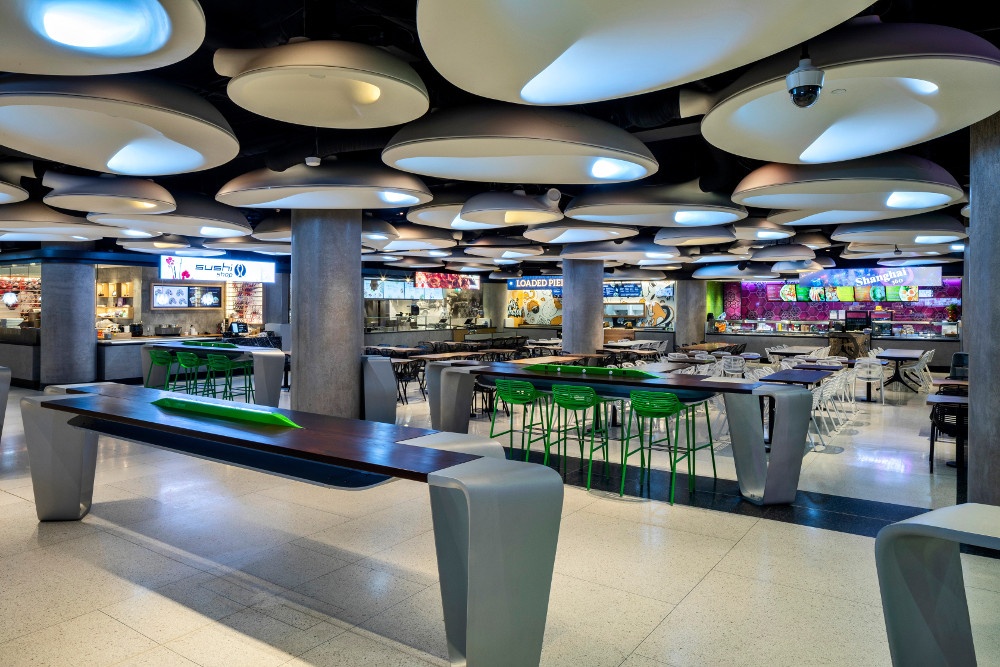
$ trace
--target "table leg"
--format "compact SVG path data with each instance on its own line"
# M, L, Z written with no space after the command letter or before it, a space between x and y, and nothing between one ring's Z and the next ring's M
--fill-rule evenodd
M897 360L893 360L895 363L894 369L892 375L883 384L883 388L896 381L899 382L912 391L917 392L920 390L914 387L901 375L900 370L901 361Z

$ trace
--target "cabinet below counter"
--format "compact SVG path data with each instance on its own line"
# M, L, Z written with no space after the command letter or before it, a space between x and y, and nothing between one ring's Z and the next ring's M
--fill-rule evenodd
M143 380L141 352L143 345L159 342L175 342L187 340L214 340L220 336L201 336L139 337L98 341L96 353L96 380L102 381Z

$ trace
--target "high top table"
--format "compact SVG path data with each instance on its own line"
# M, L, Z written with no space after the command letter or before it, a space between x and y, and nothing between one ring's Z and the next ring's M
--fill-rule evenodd
M563 485L558 473L541 465L505 460L502 446L495 440L469 435L435 432L389 424L283 410L264 410L229 401L198 397L198 403L216 408L278 413L290 419L302 428L258 424L157 406L151 401L179 395L158 390L108 383L74 388L87 394L33 396L22 399L21 406L37 514L41 521L80 521L91 509L99 434L337 488L364 489L397 477L428 483L449 654L452 665L537 666L540 656L562 507Z
M892 374L883 384L883 386L891 384L893 382L898 381L909 389L915 392L920 390L912 386L901 373L901 364L905 362L911 362L918 361L924 353L924 350L895 349L887 349L882 352L877 354L876 358L894 362L895 365Z
M600 394L628 397L630 389L673 392L681 398L704 399L716 393L724 394L737 477L741 493L748 501L761 505L790 503L795 499L802 461L806 446L806 436L812 404L812 393L800 387L761 383L738 378L659 374L655 378L610 376L605 368L584 374L539 371L526 364L495 362L432 369L436 364L429 364L428 378L435 374L435 383L428 382L428 391L439 394L433 399L429 398L432 427L467 433L473 388L477 376L506 377L529 381L538 388L547 388L554 384L581 383L592 387ZM777 408L772 422L770 457L766 453L759 397L770 397Z
M161 387L166 379L166 368L154 365L150 376L151 364L149 350L154 348L168 350L175 353L181 351L193 353L203 358L208 354L217 354L236 359L252 359L253 365L254 399L256 404L273 407L278 407L282 385L282 376L285 366L285 352L277 348L265 348L250 346L216 347L195 345L186 345L182 342L158 342L144 345L141 351L143 379L149 378L149 382L152 386Z

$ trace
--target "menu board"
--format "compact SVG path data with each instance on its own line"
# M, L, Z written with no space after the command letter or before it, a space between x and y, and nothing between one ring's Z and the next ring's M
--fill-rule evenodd
M198 285L194 286L171 284L159 284L153 283L151 287L151 297L152 309L223 309L223 285Z
M415 272L415 276L414 283L416 287L451 289L480 289L480 277L476 275L446 274L438 273Z
M642 286L638 283L605 283L603 290L604 297L609 298L617 297L621 298L628 297L642 297Z

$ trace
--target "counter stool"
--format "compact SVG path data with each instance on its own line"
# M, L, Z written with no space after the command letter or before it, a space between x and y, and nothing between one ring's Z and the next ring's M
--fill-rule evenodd
M710 395L705 398L684 400L680 401L685 409L685 424L689 431L687 435L688 441L688 471L689 491L693 492L695 483L695 453L703 448L710 451L713 470L713 478L717 478L716 464L714 454L714 442L712 430L711 417L709 410L709 401L718 395ZM704 408L708 438L707 442L698 443L696 436L697 411L699 407ZM724 410L724 401L722 406Z
M168 391L170 385L172 366L176 360L171 352L165 350L149 349L150 366L144 386L151 389L150 381L154 367L165 367L165 380L162 387L163 390Z
M527 460L530 453L530 447L533 442L541 441L545 449L544 465L548 463L549 453L550 407L547 393L538 391L530 382L498 378L496 384L491 423L490 437L508 435L510 457L513 458L513 437L516 418L516 406L521 405L522 411L521 449L524 453L524 459ZM499 400L510 406L510 417L509 428L504 431L496 431L496 420L499 404ZM541 434L532 438L532 430L537 427Z
M684 457L679 456L679 429L682 413L687 421L686 409L674 393L634 390L630 394L630 406L626 424L628 429L622 439L622 467L620 493L623 497L627 469L626 465L629 457L636 453L640 453L640 487L645 479L648 482L651 471L652 448L666 442L665 451L668 453L671 469L669 502L673 504L677 461ZM656 439L654 433L656 422L664 419L664 437ZM675 417L673 439L670 434L670 417ZM638 438L638 446L635 450L630 448L633 438ZM688 438L690 430L685 426L685 438ZM633 418L636 423L637 430L633 434ZM684 456L688 455L690 447L686 445Z
M200 393L200 389L198 381L198 375L201 370L206 364L199 356L191 352L178 351L176 354L178 369L174 379L172 390L178 392L178 383L182 369L184 380L184 392L192 395Z
M234 361L234 370L238 369L242 371L243 379L243 390L245 403L255 403L254 380L254 361L252 358L246 360L238 361Z
M565 462L569 438L571 434L577 439L582 460L584 453L584 443L587 431L587 412L592 411L589 431L590 439L588 458L587 489L591 487L593 455L596 450L602 450L604 457L604 469L606 475L608 466L608 452L610 417L607 405L613 401L599 397L593 387L577 385L552 385L553 404L550 433L550 445L554 436L561 462ZM595 437L600 435L600 444L595 445Z
M225 355L211 354L207 354L207 375L204 387L204 394L207 396L217 397L217 379L221 375L224 380L222 391L222 399L227 400L234 400L234 395L232 381L234 364L232 360Z

